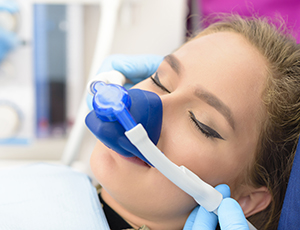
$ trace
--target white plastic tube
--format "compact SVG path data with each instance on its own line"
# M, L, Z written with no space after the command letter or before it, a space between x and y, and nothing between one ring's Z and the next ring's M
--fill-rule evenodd
M137 126L130 130L124 133L126 135L133 145L135 145L138 149L148 161L152 164L165 176L176 185L184 191L195 199L197 203L204 207L207 210L211 212L217 209L221 202L223 198L222 194L215 189L210 185L201 180L201 179L188 169L183 166L178 166L169 160L152 142L149 138L146 131L140 123Z
M210 185L203 181L196 175L188 169L183 166L178 166L169 160L152 142L149 138L147 133L141 124L138 124L137 126L130 130L124 133L132 144L137 147L137 148L149 162L153 165L165 176L172 182L188 194L193 197L198 204L204 207L207 211L217 213L217 209L223 199L223 195ZM257 229L248 221L249 230L253 230Z

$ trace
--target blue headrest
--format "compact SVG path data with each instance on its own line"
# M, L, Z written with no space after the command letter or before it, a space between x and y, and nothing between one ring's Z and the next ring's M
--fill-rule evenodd
M299 140L294 160L292 170L291 172L285 197L281 214L279 223L278 230L294 230L299 229L300 223L300 137Z

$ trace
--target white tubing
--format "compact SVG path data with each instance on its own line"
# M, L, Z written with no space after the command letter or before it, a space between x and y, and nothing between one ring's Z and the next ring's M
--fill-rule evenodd
M151 164L172 182L185 192L194 198L197 203L205 208L207 211L217 213L217 209L223 199L223 195L210 185L203 181L196 175L191 171L183 166L179 167L168 159L152 142L149 138L146 131L141 124L137 124L139 125L124 133L131 142L143 155ZM248 221L249 230L256 230L256 228Z
M211 212L218 208L223 198L222 194L215 189L210 185L201 180L201 179L188 169L183 166L179 167L168 159L151 141L148 136L147 133L141 124L137 124L139 125L128 131L124 133L126 135L133 145L135 145L138 149L149 162L153 165L165 176L176 185L195 199L197 203L204 207L207 210Z
M97 41L92 64L91 69L89 75L89 79L96 75L97 71L99 67L103 61L110 53L114 36L118 15L118 13L122 0L100 0L99 7L100 5L100 20L98 30ZM79 152L82 141L86 130L84 121L86 116L89 111L86 102L87 92L85 92L82 99L79 109L79 111L65 147L61 160L63 164L67 165L71 165L74 160L77 156Z

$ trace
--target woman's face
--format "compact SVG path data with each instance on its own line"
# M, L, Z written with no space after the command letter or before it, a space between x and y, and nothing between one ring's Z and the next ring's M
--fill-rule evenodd
M233 196L243 188L239 184L245 176L247 167L252 163L258 139L260 124L264 116L264 111L261 100L261 96L266 80L265 60L242 36L231 32L218 32L201 37L187 43L171 55L166 57L154 75L134 87L154 92L160 96L163 104L163 120L161 134L157 147L173 162L179 165L183 165L195 173L202 179L213 186L223 183L230 185ZM178 226L182 227L187 216L196 204L194 200L173 184L156 169L125 158L98 142L91 157L91 166L95 176L103 187L103 195L105 200L120 214L134 226L145 224L154 228L166 224L162 229L174 229Z

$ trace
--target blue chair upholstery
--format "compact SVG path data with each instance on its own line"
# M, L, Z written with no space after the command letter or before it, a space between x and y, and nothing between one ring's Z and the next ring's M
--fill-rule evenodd
M300 140L299 140L293 165L288 185L285 197L281 214L279 223L278 230L293 230L300 229Z

